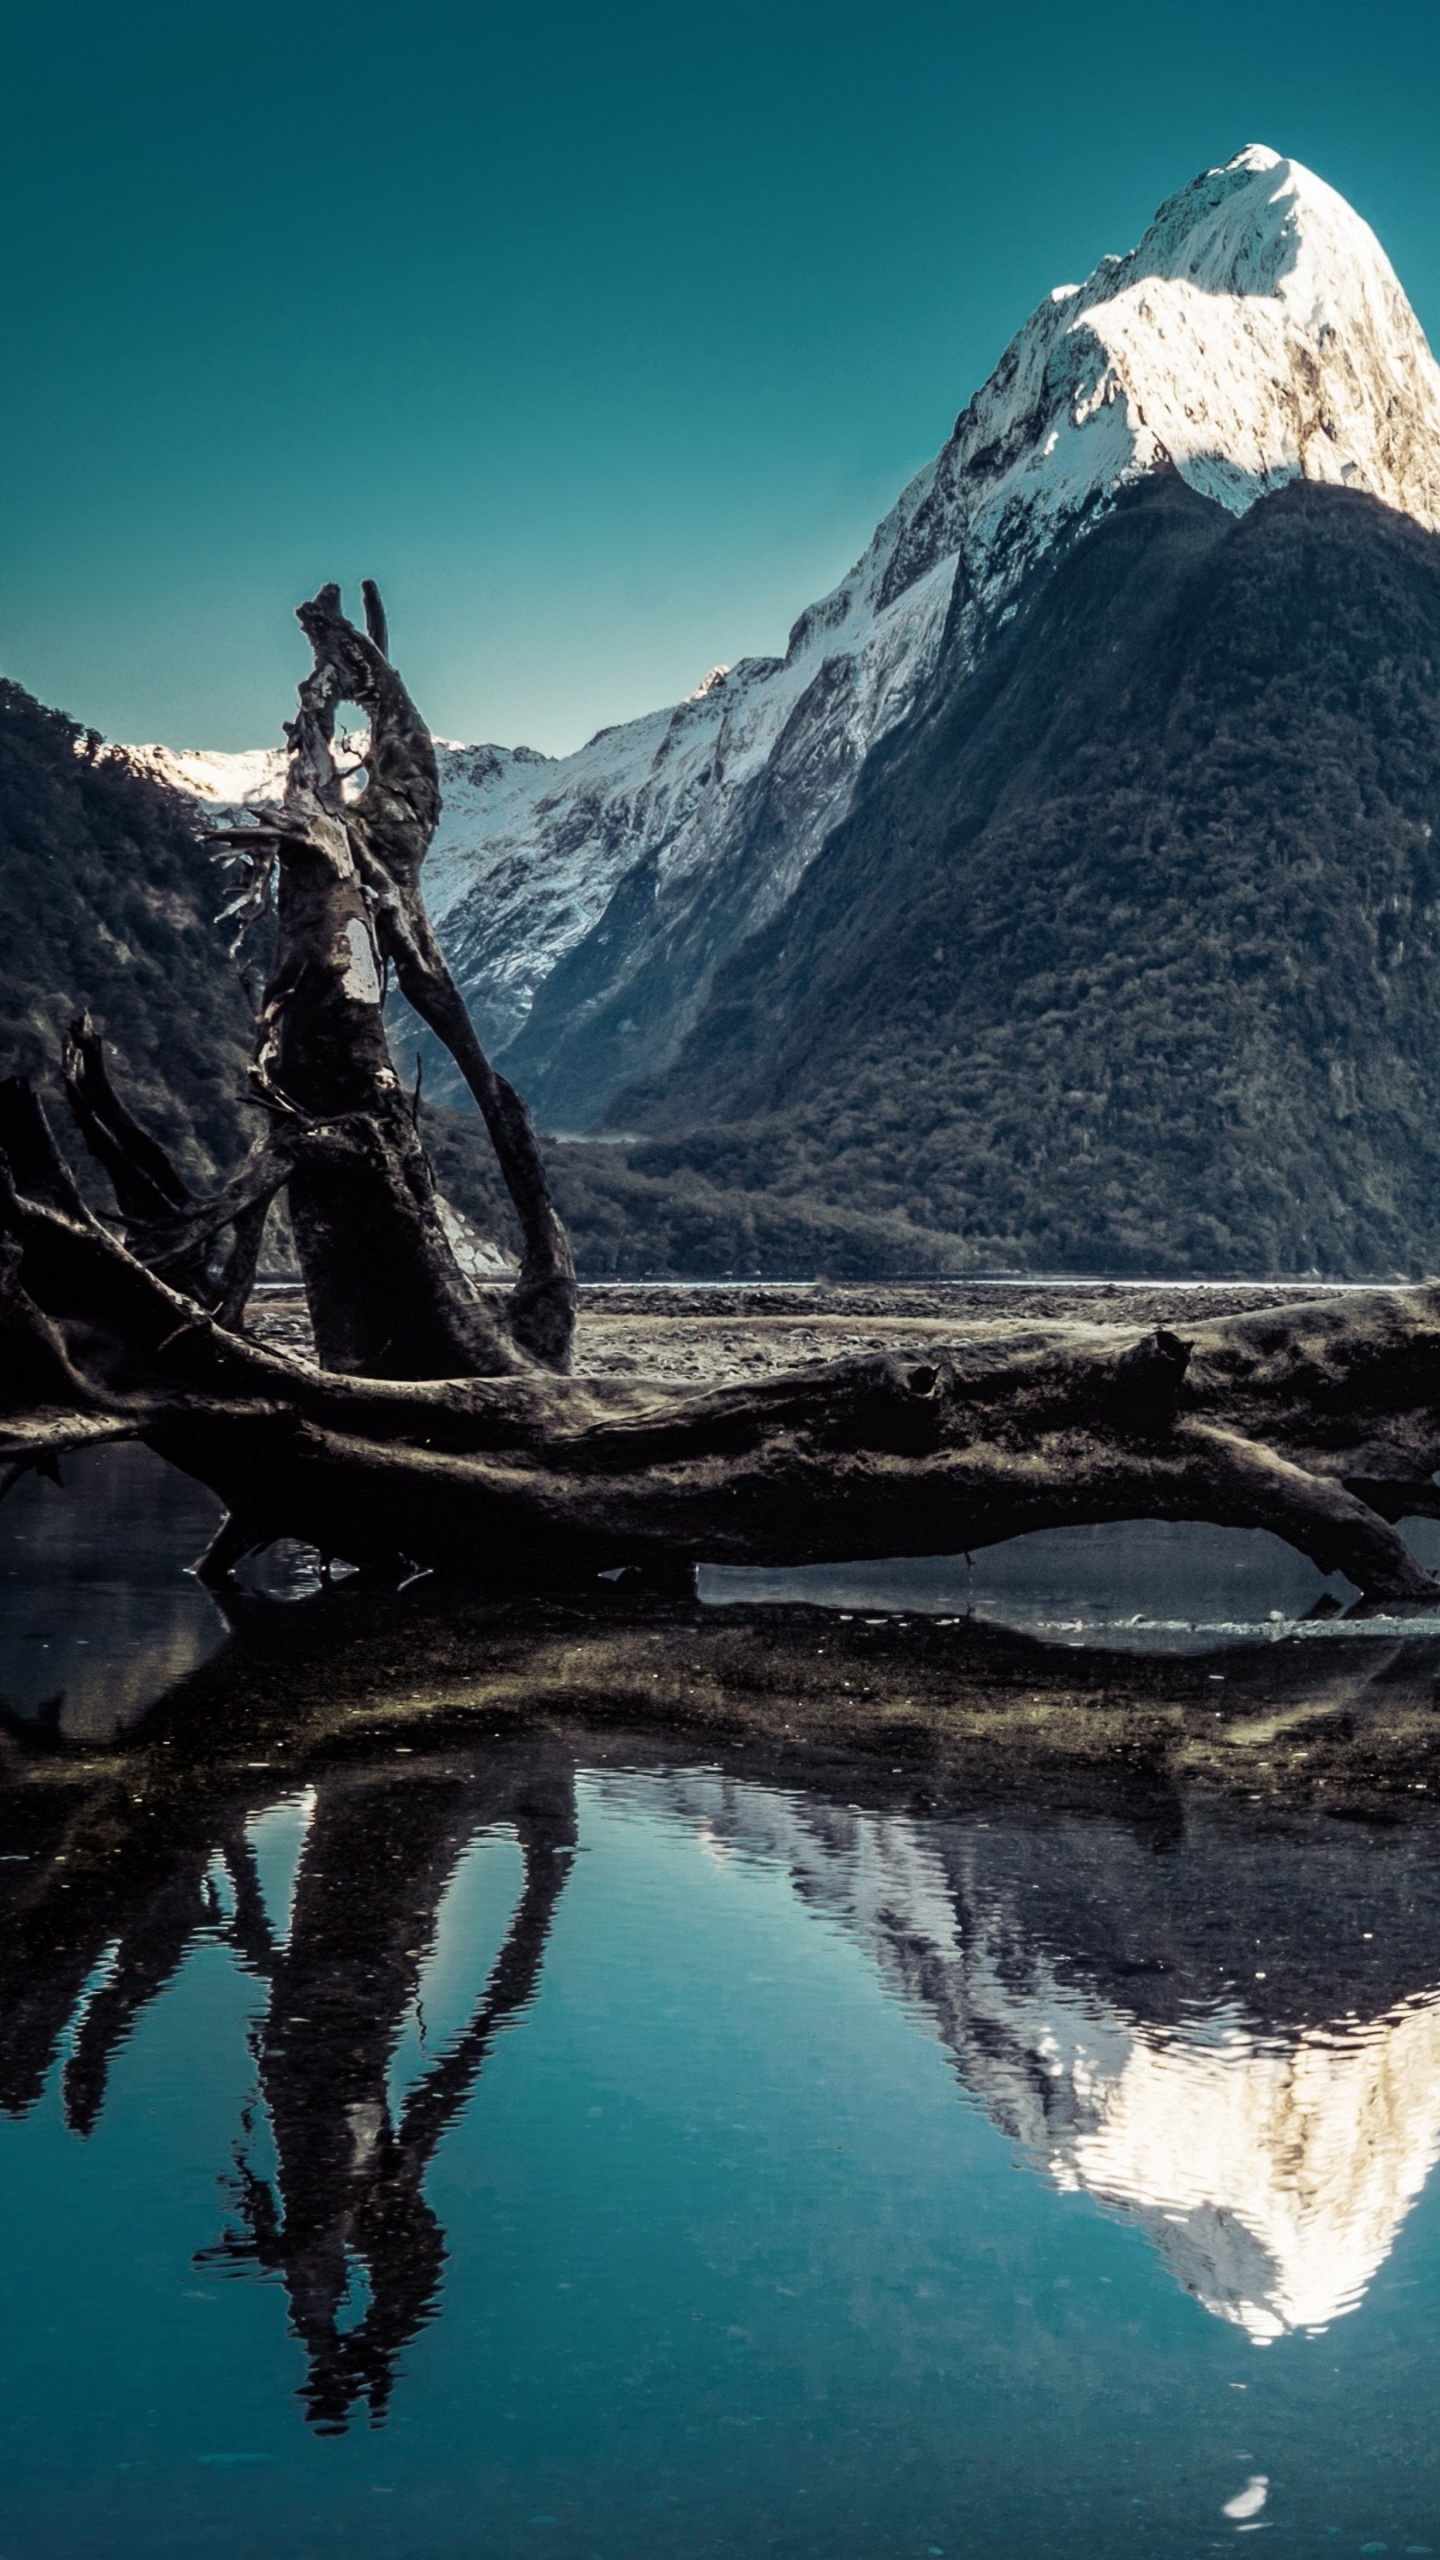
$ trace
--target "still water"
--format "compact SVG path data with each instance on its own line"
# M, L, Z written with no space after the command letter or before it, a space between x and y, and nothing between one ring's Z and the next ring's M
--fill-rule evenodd
M4 2208L0 2560L130 2560L154 2554L689 2560L687 2555L1180 2560L1264 2531L1295 2552L1440 2553L1436 2356L1440 2276L1440 1920L1435 1835L1423 1820L1354 1821L1207 1794L926 1792L886 1760L787 1766L720 1738L469 1717L446 1728L328 1721L321 1645L301 1723L267 1720L273 1626L345 1600L247 1601L233 1627L180 1569L211 1525L204 1499L134 1451L77 1464L66 1492L27 1484L0 1513L0 1687L7 1738L0 1808L0 2194ZM1030 1567L1033 1609L1062 1623L1167 1612L1143 1541L1126 1589L1123 1538L1065 1593L1062 1558ZM1231 1623L1232 1553L1190 1550L1174 1621ZM1298 1602L1250 1557L1247 1608L1260 1629ZM827 1620L887 1605L864 1578L830 1594ZM1383 1675L1440 1668L1433 1636Z

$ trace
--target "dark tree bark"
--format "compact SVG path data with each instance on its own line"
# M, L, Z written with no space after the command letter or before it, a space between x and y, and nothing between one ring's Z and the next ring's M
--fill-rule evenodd
M568 1362L575 1310L575 1275L568 1239L553 1205L532 1122L522 1098L486 1057L424 907L419 878L441 808L433 743L388 655L384 610L373 582L366 581L365 596L369 636L361 635L340 612L338 590L325 588L299 615L320 666L328 666L344 694L366 711L370 724L366 790L345 812L359 870L373 901L380 943L406 999L451 1053L480 1109L520 1223L525 1258L509 1316L517 1338L538 1358L562 1370Z
M299 690L282 803L229 839L249 878L231 913L275 913L275 950L262 1002L252 1083L270 1128L217 1198L200 1201L113 1087L101 1042L87 1016L72 1024L62 1055L66 1091L79 1132L114 1188L126 1241L138 1259L230 1327L239 1327L254 1280L270 1201L285 1188L319 1357L326 1368L381 1377L503 1375L539 1363L559 1371L567 1366L574 1307L574 1270L524 1105L486 1060L422 906L419 873L441 808L433 743L387 654L383 605L367 581L365 635L347 621L333 586L299 610L315 659ZM392 962L412 1002L451 1046L483 1110L523 1226L525 1262L513 1293L478 1292L460 1268L444 1231L432 1170L389 1052L383 1021L384 977ZM343 700L357 701L371 717L370 783L359 801L347 800L335 749L335 713ZM33 1165L36 1132L18 1102L11 1111L12 1163L34 1197L55 1198L56 1164ZM229 1256L218 1261L219 1239L230 1230Z
M419 878L441 807L434 743L383 647L384 607L367 581L367 635L343 616L338 588L326 587L298 612L316 663L300 689L283 810L264 813L258 839L279 856L279 949L265 1000L259 1072L264 1090L319 1120L361 1112L383 1131L394 1160L384 1176L392 1201L373 1203L387 1247L383 1267L359 1270L350 1240L368 1229L356 1216L360 1188L376 1189L377 1170L298 1175L289 1195L324 1365L379 1374L435 1375L489 1372L507 1365L504 1333L490 1322L483 1343L470 1310L474 1302L437 1227L433 1183L390 1061L381 1012L381 960L391 965L408 1001L451 1051L481 1111L521 1225L525 1258L504 1326L522 1353L562 1371L568 1364L575 1300L573 1263L524 1103L485 1056L425 911ZM365 710L370 723L366 786L358 800L345 799L334 753L335 713L346 700ZM394 1206L403 1185L420 1211L420 1234L403 1215L397 1232ZM407 1260L414 1276L403 1330L396 1287ZM230 841L252 853L257 831L245 830Z
M62 1048L62 1074L72 1115L88 1150L108 1175L123 1219L126 1241L139 1258L232 1326L242 1322L255 1277L270 1201L289 1175L290 1157L262 1142L218 1201L199 1202L156 1140L140 1125L113 1087L101 1040L87 1014L72 1022ZM234 1230L231 1250L218 1270L213 1266L216 1241L228 1226ZM69 1181L68 1169L56 1155L61 1180Z
M300 1154L288 1179L288 1200L320 1358L327 1368L379 1376L455 1376L498 1373L521 1365L523 1357L460 1273L442 1229L433 1177L388 1049L383 1023L381 965L372 903L357 863L332 742L342 679L331 659L320 654L300 688L282 807L267 816L264 832L277 857L276 950L262 1006L254 1079L258 1096L280 1123L296 1119L304 1130L345 1131L345 1146Z

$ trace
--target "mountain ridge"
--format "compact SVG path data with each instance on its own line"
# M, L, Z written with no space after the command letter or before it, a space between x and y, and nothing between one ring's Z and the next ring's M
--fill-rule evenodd
M1045 297L836 589L797 617L785 655L713 670L685 701L599 734L572 758L440 741L445 807L431 865L430 901L483 1033L551 1131L611 1130L625 1143L564 1150L611 1268L793 1270L920 1254L924 1268L1408 1274L1440 1260L1434 827L1440 792L1440 374L1385 254L1358 215L1312 173L1255 145L1168 198L1135 250ZM214 811L274 796L279 749L233 758L155 749L113 753ZM456 1194L481 1213L485 1178L468 1170ZM458 1130L445 1141L459 1175L471 1154ZM448 1098L432 1049L426 1087Z
M872 760L864 788L785 912L718 971L711 1002L669 1070L613 1105L657 1169L907 1212L920 1225L964 1235L972 1267L1206 1274L1251 1270L1405 1277L1440 1263L1440 537L1359 492L1301 481L1272 492L1238 520L1172 475L1137 486L1036 591L987 665L936 687L931 705Z

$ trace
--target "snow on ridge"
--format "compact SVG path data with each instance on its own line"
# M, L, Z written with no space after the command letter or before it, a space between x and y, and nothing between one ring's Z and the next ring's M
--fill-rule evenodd
M709 694L717 685L722 683L733 672L729 663L716 663L707 673L686 699L692 701L700 700Z
M531 991L596 921L622 876L649 855L663 893L732 859L749 821L748 787L764 769L776 786L783 850L753 896L751 928L782 903L846 807L863 755L913 704L932 666L963 563L965 639L976 649L1028 571L1067 534L1108 506L1122 487L1169 461L1202 492L1239 511L1267 488L1300 474L1361 487L1432 527L1440 523L1440 374L1383 251L1366 225L1328 186L1295 163L1254 145L1169 199L1129 258L1106 257L1083 285L1056 289L1020 331L936 458L909 484L846 579L796 620L783 660L747 660L674 711L612 732L564 760L488 824L478 809L469 860L453 864L443 897L463 978L497 1030L527 1010Z
M1385 254L1364 221L1319 177L1259 145L1171 196L1129 256L1106 256L1082 285L1056 287L1019 331L935 458L912 480L844 580L796 619L784 655L712 669L688 700L600 733L572 756L540 759L533 750L440 745L445 808L426 882L433 912L485 1036L499 1049L521 1030L550 971L594 930L622 881L647 883L597 972L612 997L717 877L736 876L731 938L764 922L787 898L845 809L868 750L913 707L931 671L959 589L958 647L974 657L1034 565L1109 507L1124 486L1167 465L1234 512L1296 475L1358 488L1440 529L1440 373ZM215 806L266 796L267 750L244 758L150 750L177 784ZM699 964L634 1067L653 1066L695 1015L709 979ZM768 852L755 860L757 812Z
M1016 335L935 460L914 478L845 585L859 588L879 578L893 593L945 554L962 555L976 590L992 599L1048 548L1069 522L1168 460L1196 487L1239 513L1266 489L1301 475L1360 487L1435 530L1440 524L1440 371L1378 240L1351 207L1312 172L1253 145L1167 200L1129 257L1105 256L1083 285L1057 288Z
M200 802L208 812L242 810L279 798L283 789L286 757L283 747L226 752L197 749L173 749L155 743L101 751L117 756L137 770Z

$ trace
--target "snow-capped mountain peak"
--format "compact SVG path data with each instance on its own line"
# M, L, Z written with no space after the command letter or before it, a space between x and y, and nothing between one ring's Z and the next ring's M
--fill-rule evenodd
M702 1003L717 962L783 904L849 804L866 754L922 697L944 635L958 668L975 661L1030 573L1104 513L1127 485L1167 467L1235 513L1295 476L1355 488L1440 529L1440 373L1385 254L1362 218L1316 175L1258 145L1171 196L1129 256L1105 256L1083 284L1056 287L1013 339L934 460L911 481L848 576L796 620L784 655L716 669L680 704L603 732L565 759L494 747L441 749L446 806L427 882L432 909L481 1025L553 1125L587 1125L630 1077L662 1068ZM269 761L147 751L165 777L214 802L269 796Z
M896 596L938 559L963 549L977 594L993 602L1069 524L1167 460L1198 490L1239 512L1267 489L1299 476L1361 488L1434 529L1440 522L1440 372L1385 254L1365 222L1319 177L1261 146L1251 146L1167 200L1133 253L1103 258L1084 285L1061 287L1041 304L960 418L943 452L907 488L852 578Z

